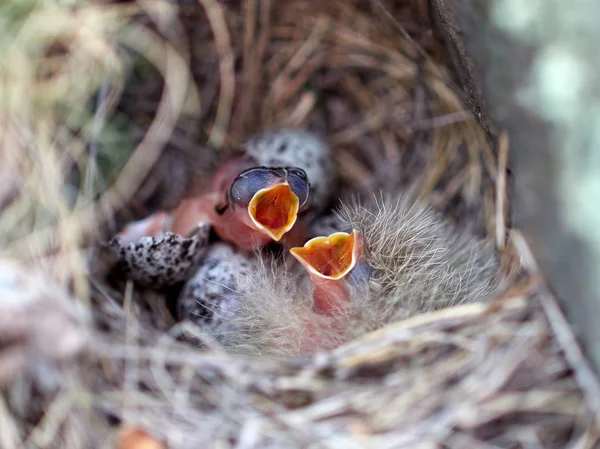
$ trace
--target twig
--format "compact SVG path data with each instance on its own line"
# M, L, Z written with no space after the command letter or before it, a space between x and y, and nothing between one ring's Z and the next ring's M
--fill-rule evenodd
M64 391L54 400L46 410L43 418L41 422L31 433L24 444L24 447L48 447L64 422L72 408L76 399L74 391Z
M162 72L165 84L157 112L146 134L121 171L120 175L108 191L104 192L97 202L82 207L62 220L62 227L67 228L78 228L81 232L81 238L92 236L99 223L105 216L105 211L119 209L134 193L162 152L163 147L169 139L184 106L189 80L189 73L186 62L171 45L163 41L151 30L135 27L122 36L125 43L135 48L147 45L154 50L144 55ZM52 249L52 243L59 241L59 229L54 226L48 226L13 242L6 253L19 254L25 252L34 244Z
M375 4L389 21L401 34L408 42L410 42L420 55L420 56L426 60L432 59L429 56L421 47L410 35L403 26L402 26L379 0L371 0L373 4Z
M556 338L564 353L565 358L568 362L581 389L588 405L594 413L594 419L600 427L600 386L597 378L593 370L584 355L574 334L572 329L557 302L555 297L548 290L539 295L540 302Z
M216 0L199 0L198 1L205 11L213 33L215 44L219 58L220 83L221 89L215 122L209 136L209 144L219 149L224 142L229 125L235 92L235 76L233 50L229 33L222 8Z
M127 345L128 351L127 358L125 359L124 382L124 392L122 400L122 415L127 418L132 418L127 416L130 403L129 393L137 391L139 378L139 356L137 338L138 340L138 324L134 313L133 292L133 281L128 281L126 285L126 289L124 297L124 311L126 318L125 340Z
M0 395L0 429L3 429L0 433L0 446L6 449L18 449L17 445L20 439L17 425L10 413L4 398Z
M496 242L497 248L501 250L505 248L506 232L506 216L505 212L506 208L505 204L506 200L506 175L509 147L509 138L508 133L505 131L500 134L498 141L498 170L496 188L496 208L495 213L496 235Z
M539 300L555 337L563 351L565 358L573 370L576 379L579 386L585 394L589 407L593 410L596 423L600 426L600 387L597 377L583 353L569 324L554 295L545 287L539 296ZM539 272L531 251L525 239L519 231L513 231L512 238L525 269L531 274L539 276Z

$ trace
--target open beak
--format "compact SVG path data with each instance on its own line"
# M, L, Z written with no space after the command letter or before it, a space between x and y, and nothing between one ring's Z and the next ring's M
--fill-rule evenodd
M301 263L308 272L314 287L313 295L314 303L314 310L318 313L328 315L333 314L350 301L350 296L342 280L356 265L362 251L362 234L354 229L350 234L343 232L337 232L330 235L311 239L302 247L297 247L290 249L291 254Z
M257 191L252 198L248 206L248 213L255 227L267 235L275 241L279 241L285 233L292 229L297 219L297 215L299 210L299 201L298 197L292 190L288 183L284 182Z
M362 244L362 236L359 231L353 230L350 234L343 232L334 233L328 236L317 237L310 240L302 247L295 247L290 250L291 254L305 267L311 276L329 280L339 280L345 277L355 266L359 257Z

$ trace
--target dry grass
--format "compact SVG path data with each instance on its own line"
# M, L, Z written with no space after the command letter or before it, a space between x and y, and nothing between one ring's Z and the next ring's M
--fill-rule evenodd
M29 350L26 342L47 338L46 326L32 326L24 341L0 328L0 354L23 347L22 375L3 385L0 400L0 446L9 449L24 447L112 447L122 425L140 425L173 448L223 447L592 448L599 444L597 384L551 296L542 287L519 232L510 228L506 172L508 140L501 140L498 160L487 138L463 104L449 74L442 46L430 29L426 1L246 1L241 3L215 0L106 3L11 1L0 7L5 26L0 27L1 135L0 239L3 255L51 277L57 288L83 304L94 317L87 348L75 359L60 360ZM194 328L172 322L164 292L140 291L132 284L109 284L94 269L99 263L87 250L119 225L123 218L177 202L190 183L201 182L222 148L239 144L253 133L285 126L307 127L325 134L337 153L342 179L339 196L368 196L379 189L392 191L411 184L440 210L501 248L503 267L514 285L493 303L466 305L414 317L388 326L327 353L290 360L248 359L229 355Z

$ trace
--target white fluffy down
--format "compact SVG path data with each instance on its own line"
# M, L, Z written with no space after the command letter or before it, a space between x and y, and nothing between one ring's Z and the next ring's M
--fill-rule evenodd
M312 310L312 291L306 275L298 266L287 266L285 262L262 259L256 261L256 269L244 271L236 281L237 306L228 319L212 325L210 331L226 349L234 353L254 355L283 356L301 355L318 349L331 348L390 322L419 313L466 302L489 300L497 284L498 265L493 251L476 238L452 226L427 206L401 197L400 199L381 199L367 205L346 205L341 208L340 217L364 234L366 263L370 266L370 278L361 285L347 281L352 303L332 318L315 314Z

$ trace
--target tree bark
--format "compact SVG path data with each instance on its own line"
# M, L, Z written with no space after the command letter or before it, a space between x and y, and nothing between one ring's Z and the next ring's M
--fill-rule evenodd
M508 130L511 140L510 167L514 177L515 198L512 203L515 227L523 231L536 259L596 368L600 371L600 325L595 322L600 316L600 75L600 54L597 50L600 34L597 19L600 15L600 2L580 0L431 0L436 20L454 58L457 74L464 84L467 103L492 137L498 130Z

